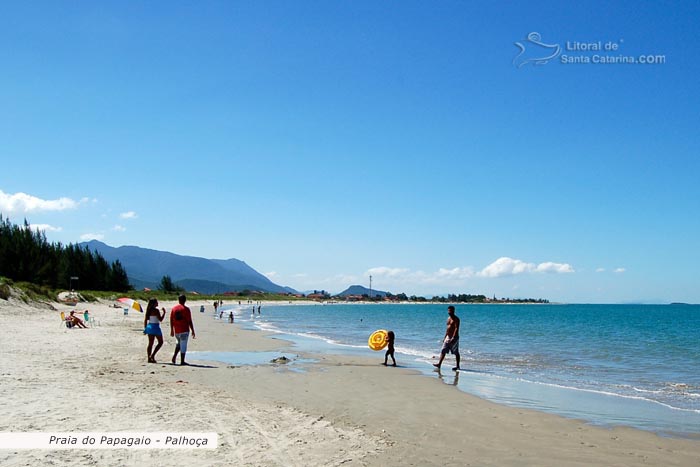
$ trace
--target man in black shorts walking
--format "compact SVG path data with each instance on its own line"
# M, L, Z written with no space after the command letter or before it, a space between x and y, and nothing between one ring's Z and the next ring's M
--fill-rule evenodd
M447 328L442 347L439 362L433 365L439 369L447 353L450 352L455 355L456 365L453 369L455 371L460 370L459 338L460 319L455 314L455 307L451 305L448 308Z

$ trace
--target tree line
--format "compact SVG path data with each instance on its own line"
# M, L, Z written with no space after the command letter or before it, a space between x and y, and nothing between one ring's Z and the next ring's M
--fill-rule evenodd
M9 219L4 219L0 213L0 275L15 281L23 281L46 286L56 289L67 288L71 286L86 290L125 292L132 289L126 271L118 260L110 264L97 252L93 252L86 247L70 244L65 246L60 243L48 243L44 231L32 230L25 218L23 226L12 224ZM70 280L77 276L78 280Z
M408 297L405 293L395 294L387 292L370 297L367 293L362 295L363 299L376 302L383 301L385 298L391 301L403 301L427 303L427 302L450 303L503 303L526 304L548 304L549 300L545 299L521 298L502 298L498 299L494 296L492 300L481 294L448 294L446 297L442 296L434 296L429 299L424 297L412 295Z

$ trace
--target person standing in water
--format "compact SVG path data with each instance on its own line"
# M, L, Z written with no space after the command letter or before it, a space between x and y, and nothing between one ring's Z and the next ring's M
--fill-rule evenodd
M453 369L455 371L460 370L459 338L460 319L455 314L455 307L451 305L448 308L448 317L446 326L447 326L440 357L439 362L433 365L439 370L444 359L447 353L450 352L455 355L456 365Z
M388 331L387 336L388 348L385 354L385 359L383 363L384 366L387 366L389 356L392 358L393 364L392 366L397 367L394 355L395 349L394 350L395 333L392 331Z

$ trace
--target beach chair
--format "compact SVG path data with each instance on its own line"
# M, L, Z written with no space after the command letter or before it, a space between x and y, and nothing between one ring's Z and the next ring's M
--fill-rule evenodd
M92 327L96 327L98 324L93 315L92 317L88 312L85 312L83 316L84 316L84 321L86 325L87 326Z
M70 329L73 327L73 323L66 320L66 313L63 311L62 310L60 314L61 320L61 324L62 328L64 326L69 329Z

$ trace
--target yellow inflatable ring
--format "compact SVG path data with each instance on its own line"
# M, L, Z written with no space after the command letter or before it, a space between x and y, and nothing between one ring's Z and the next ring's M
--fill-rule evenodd
M377 330L371 334L368 340L368 345L371 349L375 351L379 351L385 348L388 344L388 332L385 330Z

